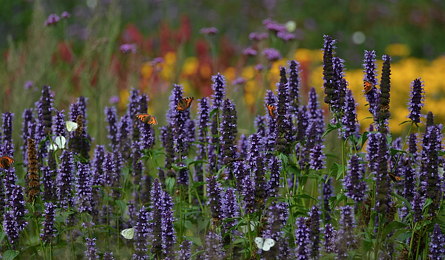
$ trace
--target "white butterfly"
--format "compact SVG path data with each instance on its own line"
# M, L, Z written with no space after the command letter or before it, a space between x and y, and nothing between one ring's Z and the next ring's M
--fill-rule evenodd
M133 239L134 235L134 228L127 228L129 229L125 229L121 231L121 234L124 238L129 239Z
M65 137L61 136L57 136L53 139L53 143L52 143L49 145L48 150L53 150L64 149L66 145L66 141Z
M275 240L274 240L270 238L265 238L265 239L261 237L256 237L255 240L255 242L258 248L264 251L269 251L271 247L273 247L275 244Z
M78 124L76 122L70 121L66 121L66 127L69 133L70 132L74 131L78 128Z

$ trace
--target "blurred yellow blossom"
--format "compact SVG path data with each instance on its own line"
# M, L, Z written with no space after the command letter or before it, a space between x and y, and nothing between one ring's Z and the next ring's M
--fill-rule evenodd
M391 56L397 56L404 57L409 55L410 54L410 50L408 46L404 44L396 43L386 46L385 53Z

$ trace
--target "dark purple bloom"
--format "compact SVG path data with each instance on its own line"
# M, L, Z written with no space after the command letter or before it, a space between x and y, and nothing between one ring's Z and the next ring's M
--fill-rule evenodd
M155 58L150 62L152 66L156 66L156 65L164 62L164 58L160 57L157 57Z
M374 86L377 85L376 62L376 55L375 51L365 51L364 58L364 65L363 63L364 71L364 79L362 80L369 82L373 87L369 91L365 92L365 96L369 104L369 110L374 117L378 116L377 115L378 107L378 100L380 95L380 91Z
M268 60L271 62L277 61L277 60L281 59L281 55L279 51L277 49L271 48L265 48L262 53L266 58Z
M4 216L3 225L3 229L7 236L9 241L12 245L15 245L18 239L20 230L19 230L18 226L17 219L13 210L9 210L5 212Z
M99 257L96 246L96 238L88 238L87 236L86 241L86 246L87 248L85 252L85 256L89 259L87 260L99 259Z
M48 166L42 166L41 169L43 188L44 192L43 193L43 200L46 201L51 201L55 199L56 197L56 191L55 174L55 170L50 169Z
M349 206L340 207L341 211L340 222L340 227L337 233L336 250L337 256L341 258L342 257L346 257L348 256L347 252L352 249L356 248L357 246L356 236L354 231L355 227L354 213L352 208Z
M51 202L46 202L44 203L45 207L45 210L43 214L43 215L45 219L43 223L43 228L42 228L40 236L43 242L47 243L51 243L52 239L56 236L56 230L54 226L55 216L55 205Z
M363 201L365 197L367 188L366 184L363 180L365 171L363 163L360 157L356 155L352 155L349 161L347 174L344 180L343 185L346 191L346 195L350 198L356 202Z
M36 123L34 118L32 109L25 109L22 116L23 120L22 127L22 140L28 140L28 138L35 139L36 127ZM27 144L28 143L24 142L21 148L22 149L22 153L24 164L27 164ZM0 138L0 147L2 147L2 141Z
M319 210L317 206L313 206L310 212L309 213L309 239L310 243L309 245L310 251L310 255L312 259L318 259L320 254L320 216L321 212Z
M324 91L325 95L324 102L331 106L336 98L336 88L335 75L333 61L335 45L336 41L330 36L324 34L323 60L323 67Z
M288 259L290 254L289 249L289 245L284 232L283 229L287 222L289 214L288 205L287 203L281 202L280 203L274 202L269 208L266 215L267 219L266 226L264 230L261 235L261 237L266 238L271 238L275 241L275 245L268 251L262 251L261 254L267 259Z
M73 188L73 180L74 182L73 173L74 167L73 156L71 152L67 150L63 150L61 157L61 163L57 173L56 182L57 198L59 203L59 207L66 208L73 205L73 194L72 196Z
M115 259L112 252L105 252L103 256L103 260L113 260Z
M255 32L251 32L249 35L249 39L255 41L260 41L265 39L268 38L268 34L266 33Z
M236 226L238 222L235 218L238 218L240 214L240 210L235 192L236 190L232 188L228 188L224 194L224 196L222 199L222 205L221 205L225 220L224 221L224 229L226 233L229 232L234 232L229 230Z
M216 176L211 176L207 178L207 186L208 202L213 220L217 222L223 218L224 216L223 208L221 207L222 199L222 190L221 185L217 180Z
M197 146L198 150L198 159L201 160L205 159L207 156L206 142L208 141L208 131L210 112L209 103L209 99L205 97L199 101L198 110L198 112L199 120L197 124L199 126L198 129L198 142ZM202 177L198 177L199 181L203 181ZM202 171L202 165L199 165L199 167Z
M49 26L57 24L60 21L60 17L56 14L50 14L45 22L45 26Z
M295 239L296 247L296 259L303 260L310 259L310 250L309 246L310 240L310 231L306 223L306 219L303 217L298 217L296 221Z
M226 259L226 256L225 251L223 247L221 235L215 232L211 231L210 230L206 236L205 243L205 245L204 260Z
M260 64L256 64L258 65L255 65L255 69L258 71L262 71L264 69L264 65Z
M237 148L238 151L237 156L239 159L243 159L243 160L247 159L248 153L249 142L247 137L243 134L242 133L238 141ZM262 136L264 135L259 135Z
M218 73L217 75L213 76L212 77L213 84L212 85L213 92L212 99L213 106L212 109L220 109L225 98L226 92L225 87L226 89L226 84L224 76Z
M91 213L92 209L92 180L91 178L92 174L90 170L90 165L86 163L80 163L80 161L77 165L76 188L76 198L77 196L76 204L79 212L87 212Z
M136 224L134 227L135 236L134 234L135 255L134 253L132 259L136 259L140 260L145 259L149 259L148 254L147 256L148 250L148 235L150 231L148 223L149 219L149 214L145 208L146 207L142 207L139 211Z
M62 12L60 17L63 19L66 19L70 17L71 16L69 12L65 11Z
M162 243L163 243L162 238L162 217L163 219L162 213L164 209L163 204L163 195L164 191L162 189L160 184L159 179L155 179L152 186L151 193L151 203L150 207L151 211L151 219L150 226L151 233L150 237L152 248L151 253L158 257L162 257L162 248L163 250Z
M299 73L300 67L299 63L294 60L293 60L289 62L289 70L288 87L290 106L290 112L294 113L298 111L298 107L300 103L299 99L300 87L300 82Z
M323 202L322 206L324 219L325 222L329 222L331 218L330 214L331 214L330 202L330 198L335 196L333 192L332 182L332 178L328 179L327 175L323 178L322 187L322 198Z
M413 80L411 87L412 85L411 94L410 93L411 98L409 104L409 109L410 113L408 117L409 118L415 123L420 123L421 111L422 106L423 108L424 95L424 91L422 82L419 77L418 79Z
M7 156L14 157L14 144L12 138L12 123L14 115L13 113L7 112L2 114L3 131L2 148L2 156Z
M442 259L445 255L445 238L441 231L439 224L435 224L434 227L431 237L431 240L429 244L429 255L430 259Z
M132 133L133 125L133 121L129 115L126 114L121 117L117 127L118 131L116 136L119 143L119 150L122 154L122 160L126 160L130 158L131 154L131 147L130 134ZM109 132L111 135L111 122L110 124L110 128ZM114 148L112 150L116 151Z
M306 135L306 131L309 124L309 120L307 110L307 106L300 106L297 112L297 124L296 129L297 131L295 140L298 141L302 142L305 139Z
M120 48L119 48L121 52L125 54L132 53L136 53L137 48L136 45L137 44L131 44L128 43L120 45Z
M214 35L218 33L218 29L214 27L204 27L206 28L201 28L200 31L201 34L208 35Z
M270 164L270 178L268 184L268 195L271 197L277 196L280 183L281 164L277 157L273 156L270 161L269 166Z
M244 207L247 213L249 214L254 212L256 208L255 193L255 187L253 182L252 179L249 174L245 174L242 178L241 185L242 190L241 194L243 195Z
M173 216L173 203L172 198L167 192L163 192L163 205L164 207L162 213L162 243L163 253L166 258L173 258L174 252L174 246L176 242L176 236L174 228L174 222L175 220Z
M280 81L278 85L278 92L277 94L278 98L278 102L276 107L277 121L276 149L281 152L286 153L288 149L288 144L292 142L292 136L291 132L292 126L292 122L289 114L290 110L289 103L290 103L289 96L288 83L286 75L286 71L284 67L280 67Z
M420 189L416 189L412 203L413 219L414 222L419 222L422 220L423 216L423 210L424 200L422 197Z
M235 142L237 134L237 118L235 106L230 99L225 99L223 103L222 114L220 126L220 151L222 159L222 164L230 166L234 159L236 159L236 144Z
M172 130L172 126L168 125L161 128L161 136L162 144L164 148L166 154L165 163L165 167L166 169L170 169L175 159L174 143Z
M55 136L66 136L66 127L64 111L63 110L61 111L57 111L53 118L53 120L52 131Z
M191 259L191 247L192 243L190 241L186 240L185 240L181 243L180 248L180 249L178 253L178 260L187 260Z
M155 142L155 138L154 134L155 134L154 130L151 126L150 124L147 124L140 121L137 121L139 126L140 135L139 140L139 148L142 152L142 150L150 149L154 146Z
M380 85L379 106L376 120L381 125L379 130L384 129L387 131L386 127L388 118L390 117L389 107L390 99L390 88L391 62L391 57L387 55L383 55L382 60L383 58L382 72Z
M335 119L340 115L342 114L344 106L346 93L347 83L347 82L344 78L344 71L343 73L344 67L344 60L341 59L337 57L333 57L332 60L334 73L333 77L334 85L334 94L332 97L330 105L331 105L331 108L334 113Z
M391 184L388 172L388 165L389 155L386 135L379 132L375 134L377 148L377 152L376 156L375 169L373 173L375 177L376 187L376 201L375 210L379 213L385 215L389 213L392 207L391 194Z
M267 192L266 194L267 186L265 175L265 167L264 163L265 157L261 154L262 146L263 146L262 141L257 134L252 134L250 140L250 151L248 157L248 161L250 169L254 177L255 187L255 198L257 203L256 208L262 208L267 197Z
M324 230L324 240L323 247L325 252L328 253L333 253L336 251L335 246L335 239L337 235L337 233L332 224L329 223L325 225Z
M242 51L243 55L250 56L256 56L257 54L257 50L256 50L253 48L251 47L249 47L247 48Z
M111 146L113 150L117 149L118 147L119 142L118 135L118 128L117 124L118 120L117 112L115 107L106 107L105 110L106 120L108 124L107 127L108 133L108 137L111 142Z
M352 94L352 90L347 90L343 108L343 114L341 120L342 126L341 130L341 134L344 139L346 139L351 136L356 137L359 133L359 127L357 119L356 108L356 104Z

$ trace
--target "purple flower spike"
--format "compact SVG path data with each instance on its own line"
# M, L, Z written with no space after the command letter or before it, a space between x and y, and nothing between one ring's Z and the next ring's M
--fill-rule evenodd
M435 224L434 227L432 234L431 239L429 246L429 255L430 259L443 259L443 258L445 254L445 238L440 229L440 226L437 224Z
M47 243L51 243L52 239L56 236L55 231L56 233L56 230L54 226L55 214L55 205L51 202L45 202L45 211L43 215L45 219L43 225L40 236L43 242Z
M12 127L12 123L14 115L13 113L7 112L2 114L3 128L3 139L0 143L2 143L2 156L7 156L14 157L14 144L12 138L12 131L13 131Z
M68 206L73 206L72 185L74 179L72 174L74 169L73 156L71 152L67 150L63 150L61 157L61 164L58 170L56 181L57 197L60 207L64 208L68 208Z
M87 212L91 213L92 209L92 180L91 178L92 174L90 170L90 165L88 164L78 162L77 167L77 172L78 172L76 184L77 201L76 202L79 212Z
M192 243L190 241L186 240L185 240L181 243L180 248L180 249L178 253L178 260L187 260L191 259L191 247Z
M250 56L255 56L257 55L257 51L251 47L249 47L247 48L242 51L243 55Z
M378 106L378 100L380 95L380 91L374 86L377 85L376 60L376 55L375 51L365 51L364 57L364 79L362 80L369 82L373 86L370 90L365 93L365 96L369 104L369 110L371 114L375 117L377 116Z
M251 32L249 35L249 39L253 41L260 41L268 38L268 34L266 33L255 32Z
M271 48L266 48L268 49L264 49L262 53L266 58L268 60L271 62L277 61L277 60L281 59L281 55L279 51L277 49Z
M422 106L423 108L424 94L424 90L423 85L420 79L416 79L412 82L411 97L409 104L409 109L410 113L408 117L409 118L415 123L420 123L421 111Z
M356 248L357 244L356 237L354 230L355 226L354 214L353 209L349 206L345 206L340 208L341 209L340 228L337 234L336 249L338 257L348 257L347 251Z
M225 232L234 232L229 230L233 228L233 227L237 225L238 221L235 219L239 217L240 211L236 196L235 189L231 188L228 188L225 193L222 202L223 212L225 220L224 225Z
M343 109L343 115L341 119L342 127L341 131L340 132L343 138L346 139L351 136L357 136L359 133L359 127L357 119L356 108L356 104L352 94L352 90L347 90Z
M223 214L223 209L221 208L222 198L222 193L221 195L222 189L220 184L217 180L215 176L210 176L207 180L208 185L207 186L208 199L208 203L210 206L212 217L215 221L218 221L222 219L224 215Z
M206 237L205 241L205 246L204 259L208 260L217 259L226 259L226 255L223 247L221 235L215 232L211 231L210 230Z
M148 248L148 239L147 239L150 231L148 223L149 219L149 214L145 208L146 207L142 207L139 212L138 215L136 226L134 228L135 236L134 234L135 246L135 254L133 254L133 259L143 260L144 259L148 259L148 254L147 256Z
M324 232L324 239L323 248L326 253L333 253L337 250L335 250L335 245L336 231L332 225L332 224L329 223L325 225Z
M365 170L361 158L356 155L352 155L348 165L348 171L344 181L343 185L346 191L346 195L350 198L356 202L363 201L365 197L366 193L366 184L363 180Z
M310 231L306 223L306 219L304 217L300 217L298 218L297 219L296 224L295 224L297 228L295 231L296 253L296 259L301 259L301 260L310 258L310 249L309 251L310 236L309 238Z
M226 92L225 87L226 89L226 85L225 78L221 74L217 74L217 75L212 77L213 84L212 85L213 93L212 97L213 105L213 109L218 108L216 109L220 109L225 98Z
M96 238L86 238L86 246L87 248L85 252L85 255L88 259L89 260L99 259L99 257L96 246Z

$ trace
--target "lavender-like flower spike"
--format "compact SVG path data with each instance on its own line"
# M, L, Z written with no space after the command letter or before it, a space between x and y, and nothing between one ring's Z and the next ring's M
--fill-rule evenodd
M306 133L307 128L309 123L308 119L307 106L300 106L297 112L297 125L296 129L297 131L295 140L301 142L305 139Z
M276 140L277 150L281 152L286 153L288 149L288 143L291 143L293 141L291 136L292 122L289 116L289 105L290 101L289 98L288 81L286 75L286 71L284 67L280 67L280 81L278 85L278 103L276 108L277 118L277 133Z
M300 83L299 74L300 66L298 62L294 60L291 60L289 64L289 71L288 86L290 105L290 112L295 113L299 110L298 109L300 102L299 97L300 87Z
M52 126L53 129L52 130L54 135L57 136L66 136L66 132L65 117L63 109L62 111L57 111L53 119L54 123Z
M346 191L346 195L350 198L356 202L363 201L365 197L366 193L366 188L367 190L366 184L363 180L365 170L362 161L360 157L356 155L352 155L349 161L348 167L348 171L344 181L343 185Z
M331 197L336 196L333 194L332 179L332 178L327 177L327 175L323 178L322 187L322 198L323 202L322 207L323 211L324 223L329 222L331 218L330 214L331 214L330 202L329 201Z
M43 215L45 219L43 223L43 228L42 228L40 236L43 242L47 243L51 243L52 239L56 236L55 231L56 233L56 230L54 226L55 216L55 205L51 202L46 202L44 203L45 207L45 211Z
M321 212L319 210L317 206L313 206L310 212L309 213L309 231L310 229L309 236L310 245L309 247L310 251L310 255L312 259L318 259L320 254L320 216Z
M342 125L342 128L340 132L343 138L346 139L351 136L355 137L359 135L359 127L357 119L356 106L356 104L352 94L352 90L347 90L344 104L343 109L343 113L341 121Z
M150 235L151 243L152 247L151 252L154 256L158 257L162 256L162 224L163 200L163 195L164 191L162 189L160 184L159 179L155 179L152 186L151 193L151 203L150 207L151 211L151 221L149 227L151 231L151 237Z
M73 205L72 187L73 179L73 175L72 177L74 167L73 164L73 156L71 152L67 150L63 150L61 157L61 164L59 169L56 180L57 192L57 197L60 207L65 208L69 208L67 207Z
M23 141L24 139L24 142L21 148L22 149L22 153L24 164L27 164L27 145L26 141L29 138L35 139L36 129L36 123L34 119L32 109L25 109L23 113L22 138ZM2 147L2 141L0 138L0 147Z
M273 156L270 161L269 166L270 164L270 177L267 187L268 185L268 193L269 197L273 197L278 195L278 193L280 182L280 178L281 164L277 157Z
M237 147L238 150L237 157L240 159L246 160L248 156L248 152L249 142L247 136L243 134L241 134L241 135L238 142Z
M220 134L221 132L220 140L221 148L222 162L230 168L233 161L236 157L236 148L235 143L237 132L237 121L236 110L234 104L229 99L225 99L223 103L222 115L220 127Z
M415 123L420 123L421 112L421 108L423 107L424 96L424 92L423 85L419 77L418 79L416 79L412 82L411 97L409 104L409 109L410 113L408 117L409 118Z
M364 81L368 82L373 86L377 85L376 62L376 55L375 51L365 51L364 58ZM377 116L378 106L378 102L380 94L379 90L377 88L373 87L366 93L365 92L365 96L369 104L369 110L371 114L375 117Z
M375 210L379 213L383 215L387 215L390 211L392 207L391 195L391 185L388 172L388 164L389 156L386 135L379 132L375 134L378 149L375 167L375 172L374 172L376 184L376 199Z
M226 233L231 232L230 229L237 225L238 221L235 219L239 217L240 211L235 192L235 189L231 188L228 188L225 193L222 201L222 205L224 217L226 219L224 222L224 229ZM230 243L230 240L226 241Z
M330 105L332 105L335 98L335 90L334 73L333 60L335 45L336 41L330 36L326 35L324 36L323 59L323 69L324 89L325 95L324 102Z
M262 143L257 134L252 134L250 142L251 146L250 147L250 151L248 160L252 174L253 173L255 185L255 199L257 203L256 208L262 208L267 197L266 191L267 187L265 176L265 171L264 158L260 151L261 151Z
M262 233L260 237L267 238L271 238L275 240L275 246L270 249L270 251L261 251L262 255L267 259L288 259L290 254L289 249L289 244L285 236L283 229L287 222L289 213L288 208L288 204L283 202L279 203L273 202L269 208L267 212L267 218L266 227Z
M337 235L337 233L332 224L329 223L325 225L324 230L324 241L323 246L324 252L329 253L333 253L336 251L335 242L336 242L335 239Z
M191 259L191 245L192 245L191 241L185 240L181 243L180 248L180 249L178 253L178 260L187 260Z
M387 121L390 116L389 108L390 98L390 77L391 73L390 66L391 58L387 55L383 55L382 60L383 58L382 74L381 78L380 87L381 92L379 98L379 108L376 121L380 123L380 127L379 130L383 131L387 131L386 127Z
M108 123L107 127L108 133L108 137L111 142L111 146L113 150L119 149L118 148L119 143L118 132L118 124L117 126L118 119L117 112L115 107L106 107L105 110L106 120Z
M198 150L197 160L204 160L207 156L207 147L206 143L208 142L208 129L210 118L209 98L204 97L199 101L198 110L198 116L199 118L197 124L199 125L198 130L198 142L197 146ZM198 181L203 181L202 171L202 164L196 164L195 168Z
M222 200L222 196L221 192L222 192L221 186L216 177L215 176L211 176L207 178L207 183L208 203L210 206L211 214L214 221L214 222L218 223L223 217L223 210L221 207Z
M355 226L354 214L353 209L349 206L341 207L340 228L338 232L337 231L336 252L338 257L347 257L347 252L352 249L356 248L357 244L356 237L354 230Z
M421 191L420 189L416 189L412 203L413 219L414 222L418 222L422 220L423 216L423 211L424 199L422 198Z
M52 121L53 101L53 97L49 86L43 86L42 90L42 94L40 100L36 103L37 107L38 117L38 131L40 138L42 138L47 135L51 133Z
M2 156L8 156L13 157L14 155L14 144L12 140L12 122L14 115L13 113L7 112L2 114L3 126L3 135L2 146L3 144L2 151Z
M165 259L173 259L174 254L173 250L176 242L176 236L174 228L173 206L173 202L171 197L168 193L164 191L163 194L163 203L164 207L162 211L162 244L163 252Z
M96 246L96 238L88 238L87 236L86 241L86 246L87 248L85 252L85 255L88 259L89 260L99 259L99 257Z
M310 239L310 231L306 223L306 219L303 217L299 217L298 219L297 217L296 225L297 229L295 230L296 254L296 259L309 259L310 257L310 251L309 247Z
M443 259L443 258L445 254L445 248L444 250L445 244L445 238L440 229L440 228L439 224L435 224L434 227L432 234L431 239L429 246L429 255L430 259Z
M220 109L222 105L223 101L225 97L225 78L219 73L211 78L213 82L212 87L214 94L212 95L213 107L212 109Z
M243 195L244 207L247 213L249 214L254 212L256 208L255 193L255 189L254 184L249 174L245 174L241 182L242 194Z
M76 187L77 199L76 204L79 212L86 212L91 213L92 209L92 182L91 178L92 174L90 170L90 165L85 163L80 163L80 161L77 165L77 169L78 173L76 183Z
M148 240L147 238L150 231L149 228L148 223L149 219L149 215L145 207L142 207L139 211L136 224L134 227L135 237L134 235L135 247L135 255L134 253L132 259L137 259L139 260L148 259Z
M51 201L55 199L56 197L56 193L55 174L55 170L50 169L48 166L42 166L41 169L43 188L44 192L43 193L43 200L46 201Z
M19 231L17 220L15 214L13 210L10 210L5 212L3 223L3 229L7 236L10 243L11 243L14 247L19 237Z
M226 259L226 255L223 247L221 235L210 230L206 237L205 241L205 246L204 259L207 260Z
M333 76L334 83L335 89L334 87L335 94L331 102L331 108L335 115L337 117L341 115L343 111L343 105L345 101L347 82L344 78L344 71L343 73L344 67L344 60L341 59L337 57L333 57L332 62L333 62L334 78Z
M175 159L174 143L172 130L172 126L168 125L161 128L161 132L162 144L165 150L166 155L165 160L165 167L166 169L170 169Z

